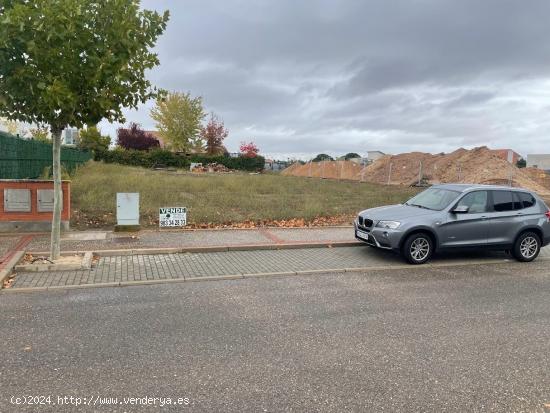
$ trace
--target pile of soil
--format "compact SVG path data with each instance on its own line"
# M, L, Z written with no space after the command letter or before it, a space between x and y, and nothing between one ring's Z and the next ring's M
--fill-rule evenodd
M455 182L456 183L471 183L509 185L527 188L543 195L550 195L550 185L541 180L534 179L533 174L521 169L499 157L492 151L486 147L481 147L468 150L462 148L448 154L441 153L436 155L416 152L383 157L367 167L365 175L367 181L381 183L388 183L388 177L391 184L414 185L421 180L428 184Z
M292 176L311 177L319 178L336 179L357 180L361 178L362 166L356 163L349 161L325 161L321 162L312 162L302 165L299 163L295 163L281 172L282 175Z
M384 156L370 165L364 167L349 161L344 161L309 163L304 165L295 164L283 171L283 175L361 180L381 184L405 185L409 186L421 184L427 185L441 183L470 183L508 185L530 189L545 197L550 197L550 177L546 176L543 171L533 168L518 168L496 155L493 151L486 147L480 147L470 150L461 148L448 154L443 153L435 154L415 152Z

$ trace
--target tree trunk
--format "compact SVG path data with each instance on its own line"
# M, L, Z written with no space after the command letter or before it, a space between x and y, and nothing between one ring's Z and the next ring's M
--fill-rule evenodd
M61 171L60 159L61 147L61 135L62 129L58 128L52 128L52 140L53 144L52 149L52 166L54 185L54 205L51 235L51 244L50 259L55 260L59 258L60 254L60 232L61 222L62 200Z

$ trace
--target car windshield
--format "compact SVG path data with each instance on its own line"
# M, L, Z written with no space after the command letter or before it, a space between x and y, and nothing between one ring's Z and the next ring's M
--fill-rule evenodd
M441 211L447 207L459 196L459 192L441 188L430 188L415 196L405 203L407 205L433 210Z

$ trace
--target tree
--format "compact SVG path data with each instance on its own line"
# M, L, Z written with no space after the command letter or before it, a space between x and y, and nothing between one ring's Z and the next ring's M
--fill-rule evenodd
M253 158L257 157L259 152L259 148L252 142L247 143L245 142L241 142L240 148L241 156L248 158Z
M312 162L331 161L334 161L334 159L330 156L326 154L319 154L314 158L312 160Z
M516 162L516 166L519 168L525 168L527 165L527 163L525 159L521 158Z
M348 160L352 159L361 158L361 156L359 154L355 153L348 153L344 156L344 160Z
M226 150L223 144L225 138L227 138L229 132L225 127L223 122L218 119L213 112L207 125L201 129L200 138L205 142L206 146L206 152L210 155L215 155L224 154Z
M16 135L19 133L19 129L20 127L19 122L5 118L1 118L0 121L4 126L5 127L7 132L12 135Z
M174 150L183 152L200 151L203 147L203 142L200 136L201 127L201 123L205 116L204 110L202 104L202 97L198 97L192 98L189 93L185 93L173 92L164 97L157 100L156 105L151 111L151 117L156 121L156 125L159 135L168 146Z
M108 149L111 142L111 137L107 135L101 135L101 133L97 126L90 126L80 131L80 136L79 147L86 150L95 151L93 152L109 150Z
M159 141L150 133L140 128L139 124L131 123L129 128L119 128L117 131L117 145L125 149L142 150L148 150L152 148L160 146Z
M32 137L32 139L37 140L43 142L51 143L50 134L50 133L49 129L47 125L36 125L36 127L28 129Z
M145 71L159 64L157 55L149 51L166 28L169 15L141 9L139 0L2 0L0 6L0 115L13 120L50 125L53 143L52 147L54 190L54 206L51 241L51 259L59 258L60 219L61 213L61 186L60 163L61 131L68 126L81 128L86 124L97 124L104 118L110 121L124 121L123 108L133 108L151 98L156 99L163 93L153 87L145 76Z

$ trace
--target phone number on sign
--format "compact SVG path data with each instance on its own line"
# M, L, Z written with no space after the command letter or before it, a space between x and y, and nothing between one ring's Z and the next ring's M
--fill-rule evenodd
M170 220L160 220L159 222L161 227L169 227L186 226L186 220L176 219L172 219L174 220L168 219Z

